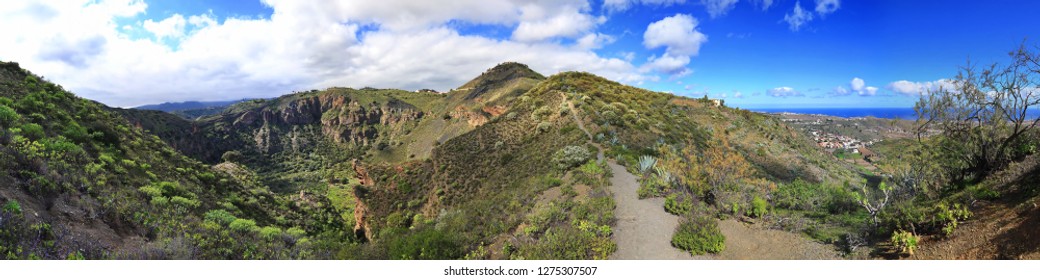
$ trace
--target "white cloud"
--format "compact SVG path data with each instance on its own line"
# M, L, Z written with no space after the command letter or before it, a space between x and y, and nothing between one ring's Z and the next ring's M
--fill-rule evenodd
M735 4L740 0L701 0L701 3L706 7L707 11L712 18L716 18L724 15L734 8Z
M850 86L853 91L855 91L860 92L864 90L865 85L865 81L861 78L855 77L850 82Z
M743 93L739 91L735 91L733 96L735 97L733 98L737 98L739 99L744 97Z
M835 96L845 96L850 94L855 93L861 96L875 96L879 88L871 86L867 86L866 82L862 78L855 77L848 83L849 89L843 86L839 86L833 89L828 95Z
M672 56L665 54L659 57L650 57L647 62L642 68L642 72L656 71L668 74L674 77L684 76L693 73L685 66L689 64L690 58L687 56Z
M759 0L755 1L762 11L766 11L767 10L773 5L774 1L775 0Z
M829 14L834 12L840 8L840 0L816 0L816 5L815 10L822 18Z
M807 11L801 8L800 1L796 1L796 3L792 12L785 15L783 20L787 22L791 31L797 31L801 29L804 25L813 20L813 16L811 12L807 12Z
M914 95L925 95L938 90L941 88L947 90L956 90L956 85L953 80L945 79L940 79L935 81L919 82L913 82L905 80L902 80L890 83L886 88L896 93L913 96Z
M164 38L179 37L177 48L171 48L160 40L130 37L116 19L143 15L147 4L141 1L79 0L41 3L34 1L6 1L0 8L0 60L15 61L82 96L116 106L130 106L167 101L200 100L204 101L277 96L293 91L336 86L360 87L367 86L409 89L430 88L443 90L458 86L487 69L503 61L521 62L546 75L569 70L587 71L626 83L637 83L650 79L628 60L600 56L589 50L611 41L611 37L592 30L603 19L590 17L593 26L586 30L566 30L530 35L531 42L460 34L448 25L448 21L497 25L512 28L552 21L562 15L588 14L587 2L583 0L547 1L513 0L413 1L396 0L336 2L265 0L274 12L269 18L227 18L220 22L212 14L180 15L181 20L167 18L154 23L149 31ZM574 44L553 40L536 40L537 38L575 37ZM359 34L360 26L374 24L378 27ZM166 21L183 23L163 25Z
M179 39L185 35L186 18L179 14L175 14L161 21L157 22L150 19L143 22L143 28L152 33L157 38L161 40L165 38L175 39ZM197 16L191 16L194 20L193 24L197 23L202 25L202 20Z
M664 7L676 4L680 4L685 3L685 0L605 0L603 4L603 9L612 12L617 12L624 11L628 9L634 5L640 4L647 5L659 6Z
M525 42L540 41L558 37L575 38L587 32L603 21L592 16L581 12L578 7L566 5L553 11L555 15L548 17L541 16L549 11L535 11L542 8L525 8L525 15L529 20L522 21L512 34L514 40Z
M776 88L770 89L766 91L767 94L774 97L782 97L780 98L793 97L803 96L805 95L790 87L778 87Z
M666 53L677 56L684 56L697 55L701 45L707 42L707 36L697 30L698 21L691 16L684 14L678 14L674 16L665 18L659 21L651 23L644 34L644 46L650 49L661 47L666 47Z
M863 89L865 90L859 93L862 96L873 96L877 94L878 88L876 87L868 86Z
M692 72L686 67L690 60L690 56L696 56L699 52L700 46L708 41L707 36L697 30L698 21L691 16L684 14L678 14L649 24L644 34L643 46L650 49L665 47L665 53L659 57L651 57L642 69L650 69L676 76L686 75Z
M842 86L838 86L831 91L830 95L835 96L845 96L851 94L850 90Z
M708 38L705 34L701 33L697 30L698 21L690 15L682 14L678 14L674 16L665 18L659 21L649 24L644 34L643 45L649 49L661 47L666 47L666 53L676 56L689 56L698 54L701 45L707 42Z
M210 15L193 15L188 18L188 23L195 27L199 28L211 26L217 24L216 20Z
M585 49L597 49L603 46L614 42L615 38L611 36L600 33L589 33L576 40L575 44L578 48ZM631 60L630 58L625 60ZM633 56L635 55L631 54Z

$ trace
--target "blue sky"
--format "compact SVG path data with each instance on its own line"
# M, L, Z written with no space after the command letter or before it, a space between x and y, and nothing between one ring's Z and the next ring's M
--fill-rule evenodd
M726 98L728 105L749 108L844 107L911 107L918 92L947 84L968 58L983 64L1006 61L1006 54L1027 38L1032 46L1040 43L1035 12L1040 10L1040 1L1007 1L693 0L596 0L318 1L265 0L259 1L82 0L53 2L15 1L0 10L0 60L13 60L82 96L114 106L130 106L171 101L203 100L207 101L276 96L294 91L335 86L451 89L502 61L518 61L548 75L561 71L588 71L638 87L696 97Z

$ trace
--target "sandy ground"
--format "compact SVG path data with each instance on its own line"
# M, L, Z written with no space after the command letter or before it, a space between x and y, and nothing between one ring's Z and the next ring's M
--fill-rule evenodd
M694 259L689 254L671 246L670 241L673 233L678 224L678 217L669 214L663 210L663 199L657 198L640 200L637 195L638 183L635 177L621 166L612 162L608 162L613 174L611 179L612 189L617 206L614 213L618 219L614 232L614 237L619 249L612 255L611 259L631 260L629 259L646 260L682 259Z

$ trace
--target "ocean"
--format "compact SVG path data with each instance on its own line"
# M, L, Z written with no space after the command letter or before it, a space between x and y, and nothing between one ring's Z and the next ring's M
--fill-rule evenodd
M916 119L917 117L913 108L789 108L785 109L779 108L750 108L746 110L767 113L781 113L785 112L803 114L815 114L849 118L852 117L868 117L885 118Z
M785 112L803 114L813 114L824 115L848 118L853 117L865 117L888 118L888 119L897 118L911 120L916 120L917 116L913 108L791 108L787 109L779 108L749 108L746 110L765 113L781 113ZM1031 108L1026 116L1033 118L1040 116L1040 109L1033 109Z

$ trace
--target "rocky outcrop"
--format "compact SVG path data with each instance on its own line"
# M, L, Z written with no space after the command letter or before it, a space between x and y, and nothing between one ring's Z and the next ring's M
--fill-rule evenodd
M467 110L464 106L459 106L454 110L448 113L451 118L456 119L467 121L469 125L474 127L482 125L488 122L488 118L483 114L479 112L475 112Z
M506 106L502 105L497 105L493 106L483 106L482 111L492 116L492 117L496 117L501 115L505 113L508 109Z
M241 113L233 117L232 126L238 129L251 129L252 140L258 150L264 153L274 153L286 148L297 150L313 142L306 139L311 131L317 132L333 142L343 144L370 145L383 129L391 129L402 123L418 121L424 116L423 112L410 104L394 99L381 103L373 103L363 104L343 94L324 94L282 101L278 104L263 107ZM289 147L281 147L283 143Z

